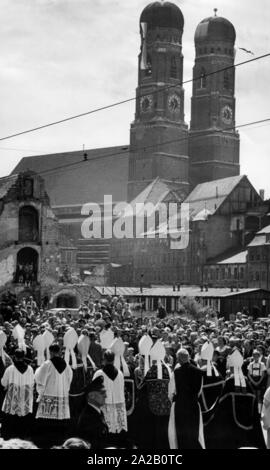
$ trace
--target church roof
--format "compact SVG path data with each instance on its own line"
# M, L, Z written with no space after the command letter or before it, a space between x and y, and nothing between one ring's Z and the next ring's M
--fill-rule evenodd
M208 215L212 215L218 210L221 205L235 188L244 177L246 176L240 175L238 176L230 177L207 182L197 185L189 195L184 202L189 203L190 207L190 213L193 220L204 210L208 210Z
M236 34L235 29L231 22L225 18L218 16L213 16L203 19L199 24L196 29L195 36L195 42L198 43L208 41L230 41L234 43L236 38Z
M174 28L178 29L183 30L184 24L184 18L182 13L179 7L173 3L167 2L162 3L159 1L155 1L144 8L140 18L140 23L147 23L148 29L163 28Z
M111 195L113 201L127 201L127 195L128 170L129 152L129 146L116 146L103 148L44 155L29 157L25 157L21 160L13 171L13 173L18 173L29 169L38 173L44 178L46 190L50 198L51 206L59 206L80 205L89 202L97 202L102 203L105 194ZM84 161L84 154L87 154L87 161Z

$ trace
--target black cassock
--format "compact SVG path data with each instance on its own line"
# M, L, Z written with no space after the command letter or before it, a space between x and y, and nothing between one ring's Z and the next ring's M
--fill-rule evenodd
M182 449L200 449L204 447L201 410L198 399L202 386L202 380L203 374L201 370L189 363L185 363L174 371L176 393L174 397L175 408L174 409L176 434L177 438L177 448Z
M215 407L214 412L211 418L205 426L205 437L206 449L236 449L242 447L257 447L263 449L265 448L265 443L260 422L260 417L258 411L258 403L255 395L246 380L246 390L239 387L235 387L234 376L226 379L222 393Z
M217 402L222 393L224 386L225 382L223 378L219 372L217 376L212 366L211 371L212 375L210 376L207 375L207 369L201 369L203 374L203 385L201 394L199 398L199 401L202 413L203 420L204 426L208 423L211 418L213 414L214 409Z
M142 449L169 449L168 434L168 424L171 404L168 395L168 387L170 376L167 368L163 363L162 368L162 379L158 379L158 371L156 365L152 365L144 378L140 389L138 393L135 409L133 416L133 430L134 440L137 446Z

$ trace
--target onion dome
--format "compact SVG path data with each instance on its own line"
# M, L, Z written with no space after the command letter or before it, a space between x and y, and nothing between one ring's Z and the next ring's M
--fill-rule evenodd
M236 35L235 29L231 22L224 18L216 15L205 19L201 21L197 27L195 34L195 44L201 43L208 42L222 41L235 43Z
M162 2L156 1L146 6L141 15L140 19L140 23L147 23L148 30L152 30L156 28L172 28L177 29L182 31L184 26L184 18L180 8L176 5L170 2Z

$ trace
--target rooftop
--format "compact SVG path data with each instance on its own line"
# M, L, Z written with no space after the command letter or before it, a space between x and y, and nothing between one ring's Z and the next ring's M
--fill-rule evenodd
M208 215L212 215L219 209L222 204L230 194L236 187L245 176L243 175L238 176L230 177L202 183L196 186L193 190L188 196L184 202L189 203L190 207L191 216L193 220L199 220L198 217L202 214L205 218L206 210Z
M51 206L59 206L80 205L90 202L95 202L102 203L104 198L104 194L112 195L112 200L115 202L127 200L128 165L129 157L129 146L124 146L110 147L95 149L88 149L84 150L44 155L25 157L20 161L13 171L13 174L28 170L29 169L38 173L44 178L46 190L50 198ZM87 161L84 160L84 154L87 154Z
M141 292L139 287L120 287L116 286L116 295L128 296L145 297L192 297L213 298L217 298L230 296L234 296L242 294L248 294L254 292L262 290L258 288L253 288L241 289L232 292L230 288L208 288L208 291L201 291L201 288L198 286L181 286L180 291L176 290L174 291L172 286L165 286L153 287L149 288L143 287L143 292ZM103 286L105 287L95 286L93 287L99 294L107 296L107 295L114 296L115 294L115 287Z

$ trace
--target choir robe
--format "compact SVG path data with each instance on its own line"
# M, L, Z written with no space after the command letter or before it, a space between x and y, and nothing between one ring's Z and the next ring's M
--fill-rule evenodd
M127 431L127 417L125 401L125 395L124 378L123 373L111 364L109 364L94 373L93 380L100 376L102 376L104 380L104 386L106 390L106 396L105 403L102 409L110 433L115 434L123 431Z
M46 361L36 370L35 375L36 386L38 394L38 406L36 416L36 429L34 441L38 447L48 448L54 445L62 444L67 437L69 437L68 430L70 426L69 391L73 374L71 367L60 357L55 357Z
M27 439L31 436L33 403L34 373L32 367L27 365L24 361L16 362L16 361L6 369L2 378L1 383L6 392L2 407L2 420L1 437L7 440L13 438Z
M242 447L252 447L265 448L265 443L262 431L258 409L258 403L255 395L246 380L246 388L235 387L234 376L226 379L222 393L218 401L215 406L214 412L212 417L205 427L206 431L206 449L236 449Z

